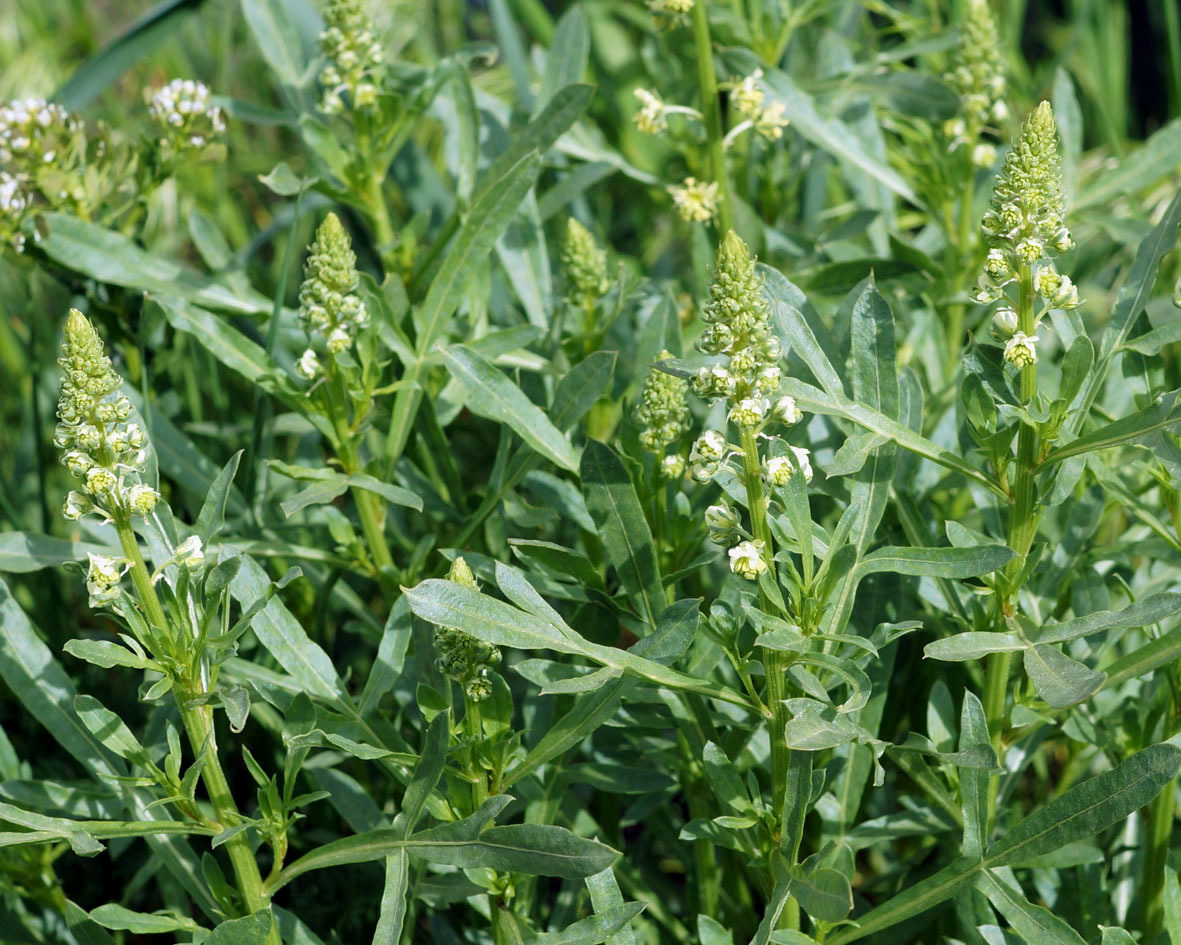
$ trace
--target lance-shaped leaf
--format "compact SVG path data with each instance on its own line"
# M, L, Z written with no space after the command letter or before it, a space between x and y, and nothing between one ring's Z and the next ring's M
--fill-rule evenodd
M1172 391L1160 396L1154 404L1127 417L1111 422L1052 451L1043 461L1043 465L1052 465L1073 456L1130 443L1138 442L1155 433L1181 425L1181 406L1177 402L1179 391Z
M1086 945L1085 940L1068 924L1043 907L1029 902L1019 888L1014 888L1015 880L1009 871L986 871L981 873L976 882L977 888L984 892L992 904L1027 942L1035 942L1039 945ZM1000 878L1007 872L1011 875Z
M535 451L557 465L572 472L578 469L577 452L563 433L556 427L542 410L530 400L512 380L470 348L460 344L445 349L441 354L448 370L466 392L468 408L478 415L506 424Z
M992 653L1020 651L1026 649L1028 645L1018 634L1009 632L991 632L969 631L929 643L924 649L924 657L946 661L956 661L960 662L980 659Z
M1025 650L1024 657L1025 670L1041 698L1055 708L1062 708L1082 702L1100 689L1107 677L1106 673L1091 669L1060 651L1056 647L1044 644L1038 644Z
M1060 643L1086 636L1104 630L1120 628L1138 628L1151 625L1181 610L1181 593L1168 592L1155 595L1133 603L1119 611L1100 611L1061 623L1044 625L1037 634L1037 643Z
M917 548L913 547L886 547L878 549L865 556L858 566L858 573L892 572L905 575L947 578L969 578L991 573L1006 565L1016 555L1008 547L999 544L956 547Z

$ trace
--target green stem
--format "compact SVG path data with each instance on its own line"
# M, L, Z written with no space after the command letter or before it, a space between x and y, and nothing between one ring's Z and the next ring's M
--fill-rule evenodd
M1030 424L1022 422L1019 432L1013 494L1014 500L1008 527L1008 545L1017 554L1002 577L998 595L1000 608L998 623L1018 610L1019 581L1037 528L1035 509L1034 476L1038 444L1037 430ZM1006 701L1011 654L1004 652L990 655L986 668L985 711L991 741L1000 758L1005 729ZM1034 335L1036 331L1032 266L1023 262L1018 268L1018 330L1028 335ZM1021 403L1028 407L1033 403L1037 392L1037 364L1028 364L1021 369L1020 384ZM989 786L989 810L993 811L1000 779L993 777Z
M1176 811L1175 804L1176 778L1167 784L1164 789L1152 802L1149 809L1149 837L1142 868L1141 891L1142 930L1146 940L1156 936L1163 928L1165 882L1168 856Z
M720 104L705 0L693 3L692 22L700 88L702 97L702 111L708 140L712 178L717 183L719 190L719 224L721 233L727 233L733 226L733 214L731 193L726 170Z
M174 687L174 695L195 757L206 750L201 778L220 825L224 828L232 827L241 822L242 818L235 803L219 758L213 723L212 706L191 704L193 694ZM162 630L167 630L168 622L141 553L128 516L119 512L115 518L115 525L134 586L149 623ZM260 871L245 832L239 832L225 842L244 906L252 914L269 907L269 899L263 891ZM278 931L273 925L267 945L280 945Z

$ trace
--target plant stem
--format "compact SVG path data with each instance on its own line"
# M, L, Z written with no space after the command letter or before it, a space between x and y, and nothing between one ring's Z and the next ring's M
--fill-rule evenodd
M721 233L727 233L733 226L732 198L726 171L720 104L705 0L693 3L692 22L704 121L708 139L712 177L719 187L718 219Z
M1165 882L1168 855L1176 810L1175 806L1176 778L1167 784L1164 789L1151 803L1149 809L1149 830L1148 843L1144 858L1140 885L1142 922L1140 927L1146 940L1156 936L1163 927Z
M211 705L193 705L193 696L205 694L188 692L174 686L174 696L195 758L207 750L200 775L221 828L231 828L242 821L219 759ZM135 589L150 624L161 630L168 630L168 621L140 551L129 517L124 512L115 516L115 525ZM245 831L233 835L225 844L244 906L252 914L269 907L269 900L263 891L260 871ZM272 926L267 945L280 945L277 927Z
M1008 545L1017 554L1002 577L998 623L1017 612L1020 588L1019 581L1036 531L1037 521L1035 513L1034 470L1038 446L1037 430L1030 424L1022 422L1019 430L1013 494L1014 500L1008 526ZM1000 759L1005 727L1006 701L1011 654L1007 652L993 653L987 661L984 708L991 742ZM1023 262L1018 268L1018 330L1028 335L1035 335L1034 295L1032 266ZM1037 367L1034 363L1022 366L1020 378L1020 397L1022 405L1030 406L1037 394ZM989 810L994 811L999 779L991 778L989 789Z

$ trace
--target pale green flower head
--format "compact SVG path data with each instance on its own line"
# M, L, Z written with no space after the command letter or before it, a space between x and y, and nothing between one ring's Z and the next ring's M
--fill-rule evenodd
M370 19L359 0L329 0L324 9L326 27L319 37L320 46L327 62L320 75L323 91L322 108L325 112L338 113L346 108L345 95L352 110L361 111L372 107L377 101L380 71L384 58L384 52Z
M608 277L607 254L597 243L593 236L577 219L570 217L567 222L559 253L559 260L568 286L571 299L581 305L590 305L608 291L610 285Z
M641 443L648 451L657 452L675 441L689 427L689 410L687 400L687 381L653 367L649 372L642 388L640 404L636 407L635 418L641 429L639 437ZM662 361L672 357L671 353L665 350L656 359Z
M1004 120L1009 115L1002 98L1005 88L1005 76L1000 41L988 0L970 0L961 33L961 41L951 69L946 78L960 96L961 110L968 138L974 139L985 126Z
M476 702L481 701L491 694L491 684L488 678L491 667L501 660L500 648L482 641L458 628L440 627L435 630L434 643L437 654L436 666L442 674L460 683L469 699ZM463 558L457 557L450 568L447 579L471 590L479 590L477 581Z
M337 354L349 348L358 331L368 322L368 314L362 301L356 293L359 279L350 238L335 213L329 213L317 230L305 264L305 277L299 293L301 319L308 336L322 335L330 353Z
M54 439L67 469L81 481L86 496L72 491L63 513L72 521L91 511L109 516L113 513L149 515L160 497L154 489L138 479L145 462L146 435L139 425L129 421L133 408L126 397L117 393L122 381L105 353L103 342L89 320L75 308L67 316L62 347L63 356L58 361L63 373L58 406L59 421Z
M781 378L777 363L780 355L780 343L769 327L770 308L763 292L763 281L747 246L732 229L723 238L716 259L709 299L701 314L707 326L698 342L698 348L708 355L727 355L728 363L702 368L694 382L696 393L708 399L725 398L738 408L742 424L759 423L770 407L764 401L778 388Z

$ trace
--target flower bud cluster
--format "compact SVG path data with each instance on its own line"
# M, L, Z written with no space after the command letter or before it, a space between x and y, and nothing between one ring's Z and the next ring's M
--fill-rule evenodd
M997 157L994 145L978 140L984 130L1005 120L1009 113L1003 98L1006 83L999 39L993 17L987 0L970 0L959 47L950 72L944 77L959 95L961 116L945 122L944 131L951 140L951 150L966 144L972 147L972 162L977 167L991 167Z
M359 280L350 239L335 213L329 213L317 230L305 264L305 277L299 292L301 322L309 337L322 336L329 355L341 354L351 346L357 334L368 322L368 314L365 306L356 292ZM314 350L309 347L297 362L297 373L308 379L315 377L320 369L319 359Z
M653 367L645 379L641 394L641 401L635 412L635 419L641 429L639 439L644 448L652 452L658 452L672 443L689 428L689 410L687 400L687 384L684 380ZM658 361L672 358L672 354L664 349L658 357Z
M180 155L197 157L218 155L218 139L226 129L225 115L220 107L212 103L210 89L204 83L189 79L175 79L153 93L149 102L149 114L160 127L159 145L166 159Z
M54 442L62 452L62 463L82 484L82 491L70 491L62 514L73 521L93 511L110 518L115 513L150 516L160 498L156 490L138 480L146 460L146 435L138 423L128 422L133 409L125 396L116 394L121 383L92 324L75 308L67 317L62 348L64 356L59 361L63 374Z
M654 14L663 15L675 18L684 17L692 11L694 4L694 0L648 0L648 5Z
M483 701L491 694L492 686L488 677L490 668L500 661L501 655L498 648L456 628L440 627L435 630L434 645L437 653L436 666L443 675L458 682L463 688L468 698L475 702ZM447 579L472 590L478 590L479 586L470 569L462 557L456 557L448 574Z
M709 299L701 314L707 326L698 342L698 348L706 354L724 356L724 361L701 369L694 382L695 392L709 400L726 399L731 405L731 420L740 426L753 427L761 425L770 411L769 397L778 389L781 378L778 362L781 352L779 340L770 328L768 304L763 293L763 284L747 246L733 231L728 231L720 246Z
M1071 309L1080 305L1078 290L1068 275L1059 273L1050 259L1074 246L1064 222L1064 201L1056 124L1050 105L1043 101L1024 124L998 177L991 206L984 216L983 227L990 249L973 298L984 304L1002 299L1007 287L1017 284L1019 273L1024 270L1046 308ZM993 330L1001 340L1006 340L1005 358L1020 367L1036 362L1036 320L1033 333L1019 332L1016 314L1010 307L1001 307L993 318Z
M377 101L379 79L378 74L384 58L384 52L369 18L359 0L329 0L324 13L327 28L320 34L319 43L327 62L319 77L324 90L321 107L327 113L339 113L345 109L345 94L353 111L370 109Z
M607 272L607 254L597 243L593 235L576 219L572 217L568 219L559 254L559 260L567 283L570 288L569 294L572 300L583 306L589 306L608 291L610 284Z

